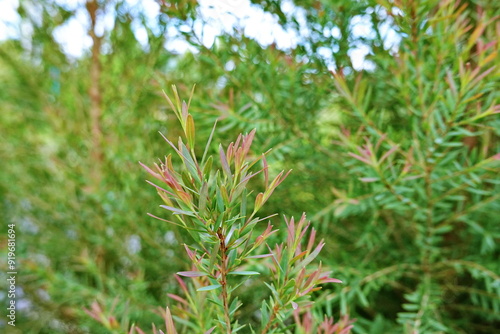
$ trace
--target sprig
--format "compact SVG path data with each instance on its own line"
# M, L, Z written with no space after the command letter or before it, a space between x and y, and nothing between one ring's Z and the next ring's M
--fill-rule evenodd
M221 167L217 168L213 156L208 156L214 129L204 150L203 158L199 162L195 152L195 128L194 119L188 110L189 103L182 102L174 85L173 90L174 98L173 102L165 93L167 100L177 117L183 130L184 138L178 138L177 145L162 135L180 162L180 167L174 166L174 155L170 154L161 162L150 167L140 163L143 168L161 184L150 182L155 188L165 205L159 205L175 217L176 222L149 214L151 216L186 230L193 240L184 243L186 253L192 264L192 270L176 273L180 276L195 280L196 291L189 290L183 281L177 278L187 299L170 293L171 298L182 304L180 308L196 310L193 293L207 293L207 300L219 309L214 319L203 325L207 331L217 328L220 333L236 333L247 325L238 323L237 311L242 305L234 291L245 281L252 277L260 276L261 272L247 269L268 261L273 273L273 281L263 283L271 289L271 296L268 302L264 301L261 311L263 322L261 333L270 333L275 331L300 303L305 308L311 302L302 302L321 284L342 282L328 276L329 272L323 272L320 265L311 270L308 266L318 255L324 245L323 240L313 248L316 232L312 229L305 249L302 241L310 225L304 214L296 224L293 218L289 220L285 218L288 237L286 243L271 247L267 244L268 238L277 231L269 221L262 233L255 233L258 226L273 216L259 218L258 213L276 189L291 172L282 171L270 181L265 153L256 157L251 152L251 146L256 134L255 130L240 135L225 148L219 144L217 159ZM264 177L264 190L256 195L248 187L249 181L262 173ZM260 252L264 245L270 250L269 255ZM167 334L175 331L167 328ZM168 328L173 328L170 319ZM262 167L257 166L262 160Z

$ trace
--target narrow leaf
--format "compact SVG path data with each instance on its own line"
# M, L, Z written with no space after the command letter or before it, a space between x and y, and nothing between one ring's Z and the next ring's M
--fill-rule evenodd
M232 271L227 274L232 275L244 275L248 276L255 275L260 275L260 273L255 271Z
M222 147L222 145L220 145L219 148L220 157L223 170L226 175L231 179L232 175L230 167L227 160L226 156Z
M191 211L187 211L179 209L169 206L163 205L161 205L159 206L167 210L171 211L175 214L184 214L190 216L195 217L195 214Z
M165 323L166 325L166 334L177 334L173 321L172 316L168 307L166 309Z
M205 332L204 334L211 334L214 330L216 327L215 325L214 327L213 327Z
M185 277L197 277L208 276L208 273L201 272L197 271L183 271L181 272L177 272L177 275Z
M219 284L214 284L216 285L211 285L207 286L197 289L197 291L209 291L217 289L222 286Z

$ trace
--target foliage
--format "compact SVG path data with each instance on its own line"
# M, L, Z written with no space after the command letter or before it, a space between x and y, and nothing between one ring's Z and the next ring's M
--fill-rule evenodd
M464 327L479 314L485 323L493 321L499 307L499 267L495 258L498 252L495 242L500 236L495 211L499 210L500 196L497 176L500 171L498 133L498 93L494 88L498 83L498 47L488 41L484 22L471 27L467 5L447 2L416 4L408 1L408 11L393 17L401 33L408 37L402 42L398 56L387 60L385 66L394 76L383 84L391 92L392 108L379 104L368 81L361 75L350 80L340 74L334 75L337 88L356 118L357 132L347 130L339 137L340 145L354 160L349 162L353 190L347 193L340 191L336 215L344 219L364 212L374 229L387 225L385 230L376 232L380 240L361 234L361 240L366 237L365 246L371 253L389 247L396 250L397 257L387 262L381 259L378 271L362 279L358 289L367 292L380 289L382 281L395 286L405 296L397 320L408 332L471 332L478 329ZM433 14L430 18L414 16L424 10ZM398 121L398 126L392 126L391 120Z
M155 170L143 165L150 174L166 185L166 189L153 183L164 203L161 207L173 213L179 222L166 221L186 230L194 242L193 246L184 245L194 270L179 272L180 277L205 277L196 292L210 292L208 301L215 305L210 318L200 322L199 313L182 312L190 322L185 323L190 332L204 332L219 328L219 332L236 333L247 326L239 322L238 310L242 305L234 291L246 281L262 272L247 269L263 267L262 258L272 258L270 266L272 278L265 285L272 291L268 301L263 301L260 309L261 325L260 333L275 333L284 331L284 322L291 316L292 309L307 308L312 303L304 299L320 288L315 285L331 282L341 283L338 279L329 278L328 273L322 272L321 266L311 271L310 264L319 254L324 245L323 241L314 247L316 232L312 229L305 250L302 244L309 226L304 214L296 224L293 218L287 221L287 241L272 248L265 241L277 231L269 224L260 235L256 235L256 224L270 217L258 218L258 212L289 173L280 172L273 180L269 179L268 167L264 154L259 158L250 160L249 154L255 131L239 137L225 149L219 145L219 156L222 169L213 170L213 157L207 155L213 133L211 134L200 162L195 154L195 127L193 117L188 111L190 103L181 102L174 86L175 104L167 97L169 103L181 124L186 143L179 138L178 146L164 138L182 160L183 170L174 170L171 153ZM256 195L252 206L249 201L251 194L246 185L259 173L265 174L264 190ZM261 159L264 167L256 172L251 170ZM189 300L197 300L180 281ZM264 245L270 251L266 254L259 254L258 249ZM188 306L187 300L174 295L175 299ZM188 307L199 309L199 304ZM243 277L234 281L233 276ZM189 313L194 315L190 320Z
M490 332L497 326L499 301L497 256L499 234L497 213L500 202L497 179L499 143L498 94L494 87L498 85L498 31L493 23L498 14L498 6L482 2L472 3L443 1L359 2L352 6L345 2L314 2L296 2L306 14L311 35L305 37L297 48L286 52L270 48L246 58L244 52L229 56L232 50L259 48L256 43L242 37L224 37L210 49L203 50L199 62L209 66L208 57L219 65L214 67L218 77L226 78L220 98L228 100L220 113L234 126L243 127L256 123L264 138L278 138L282 145L268 157L294 164L299 170L298 176L291 175L290 185L277 195L287 201L291 207L304 206L316 211L312 222L322 221L317 227L331 235L330 263L344 262L345 266L340 273L350 284L338 295L325 296L331 308L340 300L343 311L362 319L355 328L360 332ZM364 43L373 53L367 58L376 68L356 73L349 59L342 59L356 43ZM336 69L332 77L336 94L328 96L320 92L329 89L327 64L317 51L325 45L333 49L343 45L334 55ZM301 23L275 1L257 2L279 17L283 25L300 30ZM285 85L302 76L292 87L314 87L314 112L299 104L310 94L301 92L280 100L291 91ZM360 15L369 20L373 32L368 36L355 38L352 23ZM402 38L397 50L386 39L388 28ZM323 32L336 27L344 33L337 37ZM288 61L291 72L275 70ZM238 64L231 70L224 69L227 60ZM282 110L290 110L287 120L280 118ZM265 106L253 111L245 105Z
M171 139L183 133L166 110L160 89L176 82L181 95L188 96L194 82L199 85L189 109L197 123L196 149L203 146L217 120L212 143L225 142L256 129L249 155L253 159L272 148L266 155L269 173L275 176L281 170L295 169L258 212L263 217L276 213L299 217L305 211L325 244L318 259L346 284L341 291L326 289L312 293L315 305L309 312L316 320L346 314L355 319L354 333L493 333L499 326L499 208L498 162L500 126L498 114L498 4L494 1L471 0L463 1L432 0L294 1L254 0L253 6L275 16L282 27L300 37L290 49L280 49L278 44L261 45L238 29L217 37L213 45L202 45L197 27L201 19L195 1L161 1L154 24L144 19L143 10L124 1L95 1L98 26L108 12L115 20L112 28L87 34L99 48L90 48L79 58L68 57L54 37L60 28L83 14L88 18L93 7L61 5L51 0L37 1L22 0L20 8L19 38L0 43L0 98L2 102L0 158L4 163L0 177L0 217L18 227L20 269L19 286L26 309L19 310L18 328L24 333L106 333L126 328L145 328L166 318L167 293L188 301L189 307L177 300L171 310L176 326L185 331L182 314L200 314L213 321L203 294L195 290L210 285L206 276L179 281L171 274L191 269L179 241L196 246L187 231L144 216L145 211L161 217L166 211L154 205L135 162L145 157L162 156L165 148L155 137L158 130ZM241 300L240 321L259 329L259 305L252 302L271 297L254 276L233 293ZM171 30L180 31L192 50L178 56L164 49ZM308 313L291 317L297 333L323 329L319 322L309 323ZM261 279L273 279L269 258L248 270L259 271ZM248 189L265 189L265 181L256 177L249 180ZM355 65L353 54L367 52L364 66ZM285 236L282 228L266 241L272 244ZM145 28L147 43L137 41L136 30ZM86 313L84 307L94 317L108 320L107 330ZM218 147L211 144L206 155L220 156ZM172 168L182 171L182 159L173 159ZM223 171L220 159L213 160L213 169ZM256 224L257 233L263 233L267 227Z
M23 333L98 333L103 331L82 310L96 300L109 309L117 297L120 302L115 311L121 314L123 320L141 318L148 324L160 318L145 308L151 304L164 304L160 292L168 282L167 275L181 269L182 263L176 257L166 258L174 245L168 229L153 221L145 219L144 211L154 211L148 190L144 188L136 164L143 154L160 154L162 147L156 144L151 134L168 126L161 108L163 101L156 77L160 75L171 57L163 52L164 36L160 30L149 36L150 49L146 52L135 38L132 29L132 8L117 3L114 29L103 36L103 42L112 52L106 54L101 51L98 61L100 72L98 80L94 82L89 76L92 61L88 54L80 59L67 58L51 33L71 17L64 9L50 2L37 2L43 19L37 24L39 18L31 11L21 11L31 4L25 1L20 8L22 24L28 25L33 21L33 37L3 42L0 48L1 90L2 111L0 125L3 140L0 151L0 159L4 164L0 177L0 209L2 221L16 223L18 239L17 257L19 261L18 304L26 307L18 310L17 328ZM101 115L97 119L101 133L94 132L89 110L92 103L89 92L92 85L98 85ZM156 111L145 116L146 110ZM3 248L5 233L0 240Z

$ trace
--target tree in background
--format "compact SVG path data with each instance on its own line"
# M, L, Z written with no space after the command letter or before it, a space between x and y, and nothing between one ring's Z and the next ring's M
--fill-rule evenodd
M17 223L20 280L18 284L23 294L18 305L26 305L18 310L18 327L24 333L59 333L99 332L98 328L82 309L95 299L110 307L115 299L119 302L118 312L143 319L147 325L159 317L148 311L148 305L165 305L163 290L169 273L180 269L181 260L169 252L176 240L169 228L144 216L149 209L154 213L149 191L142 186L144 178L137 167L137 162L146 152L159 157L164 150L155 143L157 130L165 131L167 118L157 77L161 75L173 57L163 50L167 25L158 24L153 31L137 8L122 2L92 2L73 8L58 5L51 1L39 2L22 1L19 8L21 26L33 29L30 35L4 42L0 50L3 87L1 132L4 139L0 154L5 164L0 177L3 220ZM73 59L64 54L53 33L79 15L94 19L88 34L95 44L79 58ZM147 31L147 48L140 44L133 33L136 24ZM113 18L113 29L98 31L106 12Z
M100 332L99 326L82 311L96 299L108 311L115 301L116 328L128 328L134 322L145 328L160 318L149 310L169 303L165 294L179 288L168 278L188 261L174 251L182 232L145 217L145 212L157 212L135 161L148 156L161 156L164 152L156 134L157 130L176 136L160 90L175 82L184 97L196 82L198 86L190 110L207 135L215 118L220 120L215 136L224 141L257 127L255 153L273 149L268 156L270 172L291 168L295 170L276 192L263 211L300 215L304 209L321 235L328 236L323 260L346 285L342 291L328 290L316 294L313 315L338 316L340 311L358 319L354 330L358 333L490 333L498 326L499 292L498 242L500 235L497 213L500 208L498 181L499 124L498 113L498 6L490 1L345 1L320 1L253 1L254 5L276 16L280 24L300 36L296 47L280 50L277 45L263 46L239 30L219 36L211 47L202 44L194 25L201 20L195 1L161 2L155 25L144 18L142 11L119 1L92 1L77 10L50 2L21 1L20 14L23 21L34 29L32 35L4 42L1 47L2 109L1 133L9 140L2 142L0 156L6 163L0 177L1 217L18 225L22 275L20 284L30 307L20 312L19 325L28 333ZM79 10L100 22L104 12L114 13L114 26L102 33L92 23L88 34L93 46L79 59L69 59L54 38L54 31L77 14ZM193 51L177 56L164 49L168 29L180 30ZM352 63L352 53L369 50L364 69ZM140 43L133 32L138 25L147 31L147 47ZM241 313L257 323L259 306L250 307ZM254 295L267 293L254 285L241 300L250 301ZM361 34L359 25L370 27Z

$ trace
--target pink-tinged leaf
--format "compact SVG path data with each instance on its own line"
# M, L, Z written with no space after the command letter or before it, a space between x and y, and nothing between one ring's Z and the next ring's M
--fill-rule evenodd
M100 322L101 320L101 318L97 315L88 310L88 309L85 308L83 309L85 313L94 319Z
M263 198L264 194L262 193L260 193L256 196L255 201L255 206L254 204L255 209L254 210L256 211L260 209L263 203Z
M249 134L244 137L242 145L244 155L245 157L248 153L253 140L256 132L256 129L253 129Z
M407 174L410 170L412 166L412 164L408 161L406 161L404 166L402 170L402 174Z
M339 334L347 334L351 333L351 329L355 328L353 327L355 326L351 325L347 327L342 330Z
M216 326L213 327L205 332L204 334L210 334L215 330Z
M284 174L285 175L281 177L279 182L276 186L276 187L280 185L289 175L292 172L291 168L289 171Z
M150 181L146 180L147 183L153 186L159 190L164 192L170 195L171 196L175 196L172 192L168 191L165 189L157 185Z
M229 165L225 154L223 149L221 145L219 147L220 158L223 170L226 175L231 178L232 175L231 170Z
M452 71L447 71L446 80L454 96L457 96L458 94L457 88L451 72Z
M233 148L233 143L230 143L227 148L226 151L226 158L228 162L229 163L234 155L233 150L234 149L236 152L236 148Z
M248 175L239 182L238 186L242 184L258 174L264 170L260 170L252 174Z
M381 163L397 150L399 147L400 146L396 145L394 146L389 150L381 157L380 162Z
M486 51L497 44L497 41L495 40L493 41L488 43L483 46L482 50L485 51Z
M316 291L321 288L317 288L319 289L314 288L314 286L310 286L310 287L304 290L299 293L299 296L305 296L314 291Z
M492 66L492 67L488 69L479 75L476 79L471 82L472 85L476 85L476 84L487 76L494 70L496 69L496 66Z
M281 249L279 245L276 245L276 249L273 253L273 251L267 243L265 244L271 253L271 256L276 266L277 269L278 267L281 271L282 270L279 263L278 258L280 258L281 254Z
M265 180L265 187L267 188L269 183L268 166L267 161L265 157L265 155L263 155L262 158L263 164L263 168Z
M194 252L191 250L189 248L185 243L184 245L186 252L191 260L194 262L197 262L196 256L195 252Z
M141 329L137 327L135 327L135 332L136 330L138 334L145 334L145 332Z
M323 278L325 279L321 279L321 283L342 283L344 282L340 280L335 278Z
M298 304L297 303L292 301L291 304L292 304L292 308L295 310L298 309Z
M177 153L180 157L184 157L183 156L179 149L167 138L160 132L159 132L160 134L163 138Z
M315 284L317 284L316 282L319 277L320 273L320 269L317 269L309 275L309 277L304 284L304 287L309 287L314 288Z
M138 163L150 174L156 178L161 181L164 181L164 178L159 174L151 169L147 166L141 162L139 161Z
M197 277L208 276L208 273L205 273L197 271L183 271L181 272L177 272L177 275L185 277Z
M256 255L247 257L247 259L261 258L265 258L273 256L273 254L264 254L260 255Z
M297 272L301 269L305 267L315 259L319 254L321 250L325 244L322 240L317 246L314 251L310 254L302 261L295 267L292 273L296 273Z
M154 215L150 213L147 213L147 215L151 217L159 220L162 221L175 225L181 227L185 227L185 226L172 221L161 218Z
M294 286L302 286L302 283L305 277L306 273L306 269L304 268L302 268L297 276L296 281L296 285Z
M309 252L312 250L315 240L316 236L316 231L313 227L312 229L309 238L307 246L306 251Z
M376 177L367 177L365 178L359 178L359 180L365 183L369 183L378 181L380 179Z
M255 222L256 223L266 220L278 215L279 214L271 214L273 215L265 216L267 217L257 219Z
M234 143L234 147L236 148L240 146L240 142L242 139L242 134L239 134L235 142Z
M500 153L495 154L497 155L492 156L492 159L496 160L500 160Z
M172 207L164 205L161 205L159 206L174 213L175 214L182 214L190 216L195 217L195 215L193 212L189 211L182 210Z
M277 232L279 230L272 230L273 227L269 222L268 225L265 231L255 239L254 247L258 247L259 246L271 235Z
M290 249L294 247L293 246L295 239L295 226L294 217L291 217L290 221L288 222L287 223L287 227L288 231L287 236L287 245Z
M184 102L186 101L182 101L182 108L181 106L182 112L182 117L184 121L185 123L188 117L188 107L186 103Z
M190 205L192 204L192 198L190 194L186 192L179 190L178 192L178 196L185 204Z
M369 165L373 164L372 163L372 162L363 157L362 157L351 152L349 152L348 155L356 159Z
M174 275L174 277L177 281L181 287L181 288L185 293L186 294L188 293L188 289L186 284L185 283L178 275Z
M384 135L383 133L377 142L375 146L375 150L379 150L378 149L384 140L386 139L387 135L385 132Z
M243 164L245 160L245 156L243 156L243 149L240 147L235 151L234 156L235 170L240 170L242 165Z
M306 220L306 217L304 213L300 220L297 228L300 230L301 230L298 240L302 240L304 237L311 223ZM305 223L305 227L304 225Z
M165 321L166 327L166 334L177 334L170 311L168 307L166 309Z
M167 296L187 306L189 305L187 301L179 296L177 295L168 293Z

